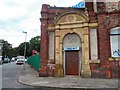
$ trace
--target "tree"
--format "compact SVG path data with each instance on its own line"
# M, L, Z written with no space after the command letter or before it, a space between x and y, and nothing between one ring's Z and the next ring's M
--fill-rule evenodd
M11 57L17 57L19 55L18 51L18 47L14 47L16 48L13 48L10 50L12 54Z
M12 54L11 52L12 46L13 45L4 40L2 40L2 46L3 44L2 49L2 55L3 57L7 57L11 58Z
M24 56L24 52L25 42L21 43L18 47L12 48L12 44L11 44L4 40L1 41L3 46L2 49L2 56L5 57L9 57L10 58L15 57L19 55ZM28 42L26 42L26 56L28 57L32 55L32 50L36 50L36 51L40 52L40 36L38 36L31 38L32 39Z
M36 50L36 51L40 52L40 36L36 36L36 37L31 38L30 42L29 40L30 46L29 50L30 54L28 55L32 55L32 50Z
M24 56L25 43L24 41L23 43L21 43L18 47L18 51L19 55ZM26 42L26 55L28 58L29 54L29 42Z

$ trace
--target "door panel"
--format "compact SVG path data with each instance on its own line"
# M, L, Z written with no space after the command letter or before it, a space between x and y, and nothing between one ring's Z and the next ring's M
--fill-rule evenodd
M79 75L79 52L77 51L66 51L65 54L65 74L68 75Z

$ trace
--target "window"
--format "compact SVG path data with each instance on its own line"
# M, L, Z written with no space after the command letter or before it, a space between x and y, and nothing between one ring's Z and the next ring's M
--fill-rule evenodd
M49 32L49 59L54 59L54 32Z
M120 57L120 44L119 46L120 42L120 27L116 27L116 28L111 29L110 33L110 37L111 51L111 56L114 57Z
M91 50L90 48L91 52L91 60L97 60L98 58L98 48L97 44L98 46L97 41L98 43L97 38L97 29L90 29L90 46Z

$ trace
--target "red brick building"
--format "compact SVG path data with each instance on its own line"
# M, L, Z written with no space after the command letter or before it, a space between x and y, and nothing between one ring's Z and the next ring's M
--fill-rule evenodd
M41 59L40 64L41 62L40 72L40 76L54 76L59 77L69 75L76 75L81 77L85 77L106 78L116 78L120 77L119 71L120 69L120 48L118 44L119 44L120 32L120 9L119 7L120 3L118 2L110 3L112 2L86 2L85 4L85 8L57 7L55 6L53 7L49 5L45 4L42 5L41 16L40 20L41 22L41 52L40 50Z

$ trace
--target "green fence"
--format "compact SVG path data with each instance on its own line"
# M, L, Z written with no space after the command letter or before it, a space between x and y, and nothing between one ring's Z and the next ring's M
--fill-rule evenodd
M31 56L28 58L27 63L33 67L38 71L39 71L40 67L40 55L38 53L37 55Z

